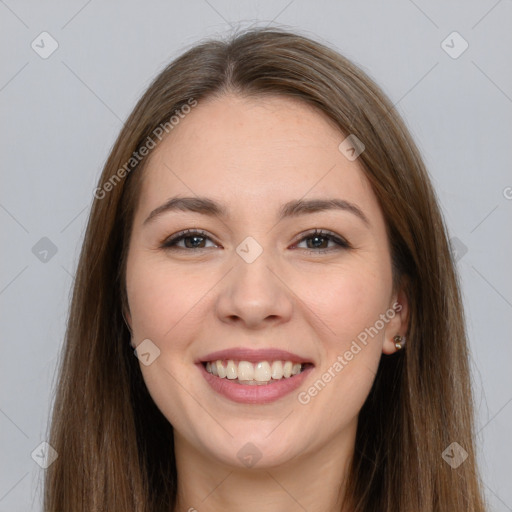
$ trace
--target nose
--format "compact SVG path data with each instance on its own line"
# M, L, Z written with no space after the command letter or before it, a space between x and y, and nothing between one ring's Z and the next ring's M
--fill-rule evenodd
M293 294L283 278L272 266L264 253L250 264L240 258L235 262L235 266L228 274L221 284L216 306L216 312L220 320L225 323L236 324L254 330L266 328L270 325L277 325L289 321L292 315L293 307Z

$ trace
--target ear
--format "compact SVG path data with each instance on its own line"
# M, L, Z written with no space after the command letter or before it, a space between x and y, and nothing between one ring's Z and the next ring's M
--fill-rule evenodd
M135 349L136 347L134 343L133 335L132 330L132 320L131 315L127 307L122 309L122 314L125 322L130 332L130 346Z
M393 341L394 336L399 335L405 338L409 325L409 305L407 293L407 287L408 281L403 277L402 283L397 293L393 295L389 308L387 316L390 319L386 326L382 351L385 354L392 354L397 351L394 340Z
M128 308L123 308L122 311L123 316L126 323L131 332L132 329L132 322L131 315Z

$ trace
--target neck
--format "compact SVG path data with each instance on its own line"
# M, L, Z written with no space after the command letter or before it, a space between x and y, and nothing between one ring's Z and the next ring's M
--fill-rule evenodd
M349 508L344 504L345 485L349 467L352 458L355 439L356 424L349 427L325 445L297 456L285 464L263 468L243 468L230 466L205 456L175 431L174 435L176 460L178 476L178 499L174 512L215 512L219 510L253 512L264 510L268 512L303 512L309 510L324 512L348 512Z

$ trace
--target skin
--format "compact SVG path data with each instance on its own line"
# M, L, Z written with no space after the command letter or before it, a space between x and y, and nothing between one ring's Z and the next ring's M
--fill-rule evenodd
M407 331L407 300L401 289L393 293L390 253L382 211L358 161L350 161L337 149L344 136L324 115L293 99L271 97L250 99L230 94L200 102L150 155L130 240L126 277L129 309L126 313L136 345L149 338L161 352L149 366L139 364L151 397L174 428L176 459L179 478L178 510L216 511L221 510L269 511L340 510L345 476L353 453L358 414L370 390L381 356L395 352L393 336ZM316 365L304 384L296 391L270 404L237 404L214 392L193 364L196 359L211 352L234 347L278 348L306 356ZM398 301L402 307L356 355L306 404L298 403L297 394L311 387L350 347L359 334L374 323ZM369 226L350 211L328 210L277 220L278 209L289 200L340 198L356 204L366 215ZM225 218L184 211L163 213L144 225L150 213L172 197L208 197L226 206L229 216ZM182 240L175 251L161 248L162 242L181 230L194 228L206 231L209 238L199 238L200 249L194 249L193 240ZM248 235L254 238L264 251L253 263L246 263L235 250ZM262 457L254 467L247 468L236 454L249 441L257 447ZM350 242L349 250L322 237L316 246L310 232L316 228L330 231Z

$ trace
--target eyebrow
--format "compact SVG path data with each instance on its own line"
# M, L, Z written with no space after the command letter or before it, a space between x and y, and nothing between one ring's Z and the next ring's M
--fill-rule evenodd
M341 210L349 212L358 217L365 225L370 226L369 220L360 208L353 203L342 199L314 199L306 200L301 199L290 201L284 204L279 211L279 220L283 220L284 218L295 217L305 214L331 210ZM172 197L163 204L152 211L142 224L146 225L159 216L165 213L175 211L193 212L211 216L228 217L228 212L226 207L206 197Z

